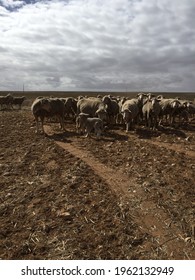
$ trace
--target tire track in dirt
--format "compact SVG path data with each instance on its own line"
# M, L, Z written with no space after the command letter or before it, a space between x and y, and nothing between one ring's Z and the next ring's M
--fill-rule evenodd
M185 149L184 146L185 145L180 144L157 141L150 139L144 140L146 139L142 139L142 141L144 141L146 143L152 144L159 147L160 148L166 148L166 149L174 151L178 153L184 154L190 157L195 158L195 151ZM137 137L133 135L129 135L126 133L121 131L117 131L118 134L120 135L124 135L128 136L129 139L134 138L132 139L137 139Z
M184 253L190 245L185 243L183 237L183 232L172 223L171 218L161 207L157 205L151 200L143 200L146 196L144 189L136 183L134 178L130 178L120 171L117 171L101 163L88 151L68 142L55 141L56 144L72 155L86 163L94 172L99 177L103 179L108 185L118 196L120 200L126 202L130 205L131 217L143 233L146 233L153 237L153 246L158 250L165 250L169 259L174 258L174 255L180 256L181 259L184 259ZM45 130L48 135L52 137L52 132L51 127L45 126ZM138 207L135 208L133 203L136 199L140 203ZM186 253L187 258L191 259L195 258L195 253L193 256ZM141 247L147 249L147 243ZM167 221L171 221L168 224Z
M195 158L195 152L193 151L186 150L181 144L169 143L162 142L156 141L154 141L150 140L150 143L159 147L164 148L175 151L175 152L179 153L183 153L188 156L194 158Z

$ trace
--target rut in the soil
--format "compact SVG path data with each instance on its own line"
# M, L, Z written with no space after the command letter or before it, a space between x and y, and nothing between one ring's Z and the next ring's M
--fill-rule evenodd
M195 153L194 151L190 151L186 150L185 149L182 145L178 144L176 144L164 143L155 141L151 141L151 144L155 145L162 148L162 147L168 149L168 150L172 150L178 153L182 153L190 157L191 157L195 158Z
M162 142L150 139L151 140L144 140L142 141L148 142L153 145L157 146L161 148L166 148L167 150L171 150L177 152L177 153L181 153L193 158L195 158L195 151L191 150L187 150L184 145L175 143L170 143ZM124 132L118 131L117 132L118 134L123 135L124 135ZM128 135L127 133L126 135Z
M170 218L161 207L160 209L153 201L140 200L139 208L132 208L132 216L135 222L139 225L141 230L153 236L158 246L160 247L165 244L169 256L175 254L182 257L185 250L186 245L182 239L182 232L178 228L173 225L170 227L166 225L164 221ZM92 169L97 176L103 178L106 183L118 194L118 196L131 204L138 197L145 197L145 194L143 188L135 182L134 178L130 178L126 175L119 171L114 170L111 168L101 163L95 158L86 150L82 150L78 147L74 146L70 143L59 141L54 141L66 151L83 161ZM46 132L51 135L51 131L49 127L47 127Z

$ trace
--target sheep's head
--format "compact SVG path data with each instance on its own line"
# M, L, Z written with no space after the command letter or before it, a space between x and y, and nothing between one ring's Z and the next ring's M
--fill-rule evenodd
M175 99L175 100L171 102L171 107L175 109L180 107L181 104L179 100Z
M140 101L142 101L147 95L144 93L141 92L137 94L137 99Z
M102 100L104 104L108 104L108 106L111 102L111 100L110 96L107 96L107 95L103 97Z
M102 120L105 120L106 122L107 118L107 111L105 109L101 108L97 110L96 113L96 114L98 117L99 118Z
M40 100L41 106L41 108L48 112L52 111L51 110L51 104L49 99L44 98Z

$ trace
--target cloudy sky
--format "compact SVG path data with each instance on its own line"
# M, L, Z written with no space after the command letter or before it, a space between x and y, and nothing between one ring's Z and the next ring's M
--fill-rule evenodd
M25 90L58 90L131 91L195 91L195 0L189 0L49 0L38 1L34 0L0 0L0 90L22 90L24 85Z

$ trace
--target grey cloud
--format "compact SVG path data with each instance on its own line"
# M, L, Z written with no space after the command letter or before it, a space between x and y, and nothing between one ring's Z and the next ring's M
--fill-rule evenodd
M169 0L158 1L154 0L131 1L125 0L97 0L91 1L87 0L65 1L43 1L23 6L16 13L12 12L9 16L3 17L0 29L1 40L0 45L0 59L3 72L3 87L13 87L16 80L15 88L24 82L31 89L66 90L71 89L108 90L180 90L193 90L194 84L194 76L189 74L195 72L195 36L193 24L194 20L193 13L195 6L193 1Z

